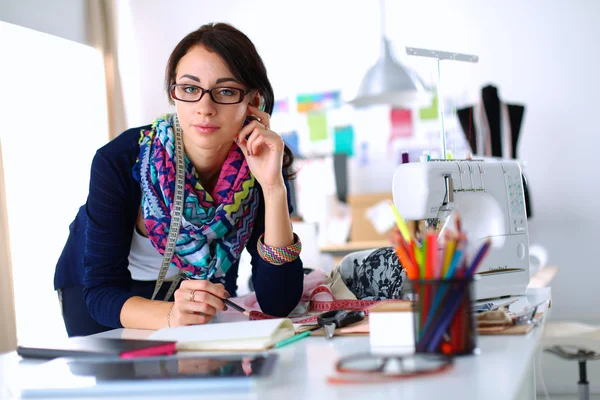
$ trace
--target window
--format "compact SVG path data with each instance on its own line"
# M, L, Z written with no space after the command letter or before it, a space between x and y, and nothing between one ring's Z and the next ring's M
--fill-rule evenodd
M62 337L66 335L57 297L53 287L54 268L68 236L68 228L78 209L86 200L89 180L89 169L94 152L108 140L108 128L103 65L101 55L91 47L0 21L0 37L9 39L0 41L0 53L3 61L0 65L0 108L3 119L0 137L2 142L12 265L14 284L18 340L24 341L36 338L42 331L47 338Z

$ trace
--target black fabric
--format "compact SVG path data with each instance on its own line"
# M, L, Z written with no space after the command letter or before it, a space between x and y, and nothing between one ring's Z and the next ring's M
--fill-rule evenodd
M59 294L62 298L61 304L64 323L69 337L80 336L85 336L98 333L114 329L100 324L90 315L86 304L83 298L83 285L78 285L58 290Z
M488 85L482 88L481 96L490 128L490 136L492 157L503 157L502 151L501 124L502 113L500 108L501 102L497 88L492 85ZM477 137L475 123L476 118L475 111L473 106L457 109L459 121L473 154L477 153ZM516 104L507 104L509 121L512 137L511 145L513 157L518 159L517 147L525 111L525 106Z
M509 121L513 137L512 142L512 153L514 156L514 158L518 158L517 145L524 115L525 107L521 105L509 104L507 105L508 109Z
M476 129L474 121L474 107L466 107L468 108L458 109L457 112L458 118L466 138L471 150L471 153L474 154L477 152L477 138Z
M350 276L342 276L347 287L359 300L373 300L400 299L402 292L404 282L406 278L406 273L401 265L395 252L391 247L387 247L377 249L364 258L352 260L353 264L352 272Z
M502 115L500 98L498 94L498 89L492 85L488 85L482 88L481 97L484 106L490 129L491 152L493 157L504 157L502 150L502 142L501 123ZM507 104L509 124L511 131L511 144L512 154L514 159L518 158L517 147L525 111L525 106L516 104ZM467 141L471 149L472 154L477 154L477 138L475 122L475 110L472 106L457 110L457 115ZM524 195L526 206L526 213L528 219L533 216L530 196L526 176L522 175Z
M59 294L62 298L61 304L65 326L69 337L78 336L85 336L103 332L114 328L108 327L98 323L90 314L82 295L83 289L83 285L77 285L67 288L61 289ZM132 280L130 291L141 297L147 298L151 298L155 287L156 281L138 281ZM171 282L165 282L162 286L157 295L156 300L163 300L170 286ZM220 281L217 279L213 279L214 284Z

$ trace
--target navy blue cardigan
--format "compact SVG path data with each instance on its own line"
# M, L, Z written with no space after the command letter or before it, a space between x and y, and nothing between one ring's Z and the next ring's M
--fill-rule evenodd
M121 327L120 314L123 304L132 296L151 297L151 289L140 293L139 285L134 285L128 267L128 258L136 220L141 205L141 191L139 182L134 179L132 170L139 152L140 130L150 128L148 126L129 129L98 150L92 162L89 192L86 204L82 206L70 227L70 234L56 267L54 283L55 290L80 285L84 286L83 293L90 315L102 325L117 328ZM259 305L265 313L276 316L287 316L300 300L303 284L303 267L300 259L280 266L275 266L263 260L258 254L256 247L258 238L264 231L264 201L261 196L259 210L252 234L246 247L251 256L253 283ZM232 265L225 276L225 288L230 294L236 295L239 261ZM142 286L152 289L154 284ZM162 289L169 287L167 282ZM288 186L288 205L290 200Z

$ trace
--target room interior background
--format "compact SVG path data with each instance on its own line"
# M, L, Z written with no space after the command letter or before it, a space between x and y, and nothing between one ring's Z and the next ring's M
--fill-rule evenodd
M600 315L589 311L591 305L600 304L600 295L595 284L600 278L595 248L600 212L596 206L600 188L600 173L592 155L584 150L600 147L600 136L593 124L596 108L594 95L600 88L596 70L600 57L595 51L600 3L590 0L563 2L558 0L521 2L513 0L498 3L458 0L453 2L431 1L387 1L386 6L386 32L396 57L431 81L431 68L429 62L404 55L404 46L432 48L480 55L480 62L473 67L447 66L448 90L458 101L473 104L483 84L497 85L504 100L524 104L527 108L518 149L520 157L525 162L536 215L529 221L531 242L540 243L549 250L549 263L560 266L560 272L553 282L553 303L552 320L574 320L600 325ZM143 125L169 109L163 90L164 65L171 50L180 38L203 23L214 21L230 22L246 33L255 43L264 60L278 98L305 93L340 90L345 101L353 97L364 74L379 56L380 25L378 4L372 1L312 0L294 3L265 0L243 1L180 0L176 2L126 0L118 2L118 55L127 126ZM389 110L377 108L368 111L341 113L339 118L354 123L357 144L363 139L369 142L369 165L359 165L355 156L350 161L350 187L355 193L389 191L397 158L389 156L387 146ZM86 43L85 26L86 1L80 0L58 0L52 3L25 0L0 3L0 20L41 31L80 43ZM551 393L571 391L577 379L575 366L542 354L544 383ZM22 266L13 254L17 317L21 306L25 313L34 307L56 313L56 307L28 299L31 288L19 295L20 280L30 279L17 273ZM105 140L101 134L97 140L77 143L85 157L65 169L86 169L97 144ZM57 243L63 243L76 208L75 202L61 217L66 223L56 227L53 234ZM42 257L35 267L50 278L56 260L53 256ZM13 103L9 93L3 90L5 120L24 102ZM50 281L36 280L36 292L46 292L48 301L54 300ZM55 107L62 112L75 112L78 102L71 99ZM59 142L65 134L58 124L49 124L45 127ZM37 126L19 124L19 135L34 135ZM589 363L589 376L600 376L600 365ZM45 162L50 166L64 148L54 147L56 154ZM15 135L16 129L3 129L1 139ZM86 192L87 172L83 170L80 190ZM32 120L40 115L38 107L27 115ZM22 157L31 157L27 150L16 146ZM598 392L600 382L592 382L592 391ZM41 84L46 85L51 75L43 75ZM53 179L66 179L57 173ZM8 276L4 267L2 280Z

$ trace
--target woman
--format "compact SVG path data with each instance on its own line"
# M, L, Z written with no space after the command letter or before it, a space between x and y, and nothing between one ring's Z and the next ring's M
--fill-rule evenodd
M176 105L176 114L160 117L150 125L126 131L97 151L92 163L89 196L70 228L70 235L56 268L55 285L61 299L65 323L69 336L86 335L118 327L149 329L208 323L218 310L226 309L222 299L235 295L240 254L245 246L252 257L253 284L262 311L275 316L286 316L298 303L302 294L303 270L299 255L301 244L291 228L287 178L294 157L279 135L269 128L274 96L264 65L253 44L245 35L229 24L206 24L185 37L173 50L166 69L166 87L169 98ZM181 219L170 217L176 208L177 150L178 135L183 149L181 163L184 173ZM159 276L171 229L177 241L171 262L165 257L165 284ZM165 299L173 282L174 296Z

